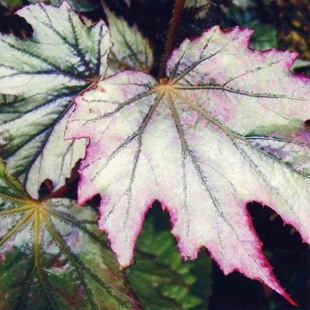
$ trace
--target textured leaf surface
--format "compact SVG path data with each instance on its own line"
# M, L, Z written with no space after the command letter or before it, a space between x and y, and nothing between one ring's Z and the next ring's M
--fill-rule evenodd
M105 241L97 235L96 218L96 213L89 208L79 208L74 201L66 199L53 199L43 202L32 200L20 183L8 174L2 161L0 167L0 216L1 220L0 237L0 292L1 296L0 309L32 309L97 309L135 309L135 303L127 284L124 274L120 271L117 263L110 251L104 246Z
M184 262L177 250L175 241L169 230L169 220L160 214L161 209L159 212L148 215L143 226L143 230L138 239L135 254L135 264L127 269L127 276L130 282L132 288L138 296L144 310L171 309L208 309L208 303L211 292L211 261L206 261L206 255L201 255L197 260L193 261Z
M0 134L1 140L0 155L7 160L9 170L16 176L24 175L24 179L30 194L35 197L42 181L48 178L52 180L56 188L60 187L64 182L65 177L69 177L72 168L78 159L84 156L85 141L67 142L63 138L68 112L71 108L72 98L105 73L107 56L110 46L110 41L107 27L102 21L90 28L86 27L79 18L72 10L66 2L59 8L55 8L42 4L32 5L19 10L18 14L26 19L34 29L33 38L24 40L19 40L13 36L1 35L0 40L1 53L0 58L0 93L8 95L8 99L3 96L0 107Z
M310 117L309 80L305 77L292 75L288 69L296 57L294 53L271 50L264 53L247 48L252 31L235 28L225 33L215 26L194 41L185 40L172 55L167 65L167 78L157 82L151 76L136 72L123 72L99 83L98 89L87 92L76 100L76 108L70 117L67 138L90 138L86 156L80 169L79 203L84 203L99 192L102 198L99 227L107 232L112 246L122 266L129 266L133 257L133 250L147 210L156 198L169 211L173 224L172 233L176 236L181 254L186 258L196 259L200 247L207 247L226 275L236 269L250 278L262 281L293 303L273 275L270 266L262 253L261 244L254 230L246 207L247 203L254 200L269 206L279 214L285 222L297 228L305 242L310 242L309 220L310 216L309 198L310 194L309 173L302 163L309 163L309 130L305 128L304 121ZM295 149L296 157L291 150Z

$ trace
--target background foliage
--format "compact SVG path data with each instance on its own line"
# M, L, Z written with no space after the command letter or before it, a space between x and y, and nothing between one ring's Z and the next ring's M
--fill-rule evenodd
M170 234L170 223L167 215L162 212L157 202L148 214L142 233L139 237L136 252L136 264L126 270L126 274L133 290L139 299L143 309L292 309L281 297L259 283L251 281L236 273L225 277L215 263L209 259L207 253L201 253L199 259L193 262L183 262L176 249L176 242ZM310 28L309 24L310 12L310 4L308 0L269 0L251 1L212 0L199 7L189 6L184 10L176 44L180 43L185 37L194 37L210 26L219 24L223 27L238 25L254 29L251 46L262 50L275 47L282 49L296 50L300 52L300 59L292 70L310 75ZM263 242L265 252L274 269L275 274L283 285L300 304L300 309L310 309L310 256L308 246L302 243L298 234L290 227L284 226L282 220L269 209L254 202L249 205L255 228ZM158 72L161 56L163 52L174 0L142 0L122 1L107 0L105 4L118 15L122 16L131 24L136 23L141 31L150 41L154 51L155 62L152 71L153 75ZM20 38L31 36L33 28L22 18L14 15L14 11L29 3L22 0L0 0L0 31L4 33L12 33ZM106 17L98 0L70 0L69 3L81 14L95 21ZM67 182L67 187L62 197L75 198L77 179L75 172ZM48 181L41 188L42 197L49 193ZM14 263L20 253L15 253L6 264ZM95 210L98 202L95 198L91 203ZM44 1L58 5L61 0Z

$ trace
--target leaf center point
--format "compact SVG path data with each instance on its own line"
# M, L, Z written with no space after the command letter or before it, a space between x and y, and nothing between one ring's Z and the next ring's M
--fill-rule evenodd
M174 92L174 87L173 80L168 78L163 78L161 79L160 79L158 84L154 87L154 90L158 92L162 95L166 95L166 96Z

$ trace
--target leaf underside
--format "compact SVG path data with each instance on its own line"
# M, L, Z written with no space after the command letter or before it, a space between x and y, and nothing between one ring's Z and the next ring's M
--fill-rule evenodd
M218 27L213 27L193 41L185 40L178 49L174 51L167 65L167 78L158 82L149 75L134 71L124 71L99 83L98 88L85 93L76 99L76 107L69 120L66 137L70 139L89 138L88 148L80 169L79 200L80 205L99 193L101 198L99 227L107 232L113 250L123 268L132 262L135 243L148 209L157 198L170 215L173 226L172 232L177 239L180 252L185 259L195 259L201 247L206 247L226 275L236 269L248 277L263 282L282 295L290 302L294 303L275 278L262 251L262 245L255 232L246 206L248 202L255 200L272 208L288 223L296 227L305 242L310 241L309 220L310 215L309 196L309 131L303 124L310 117L309 81L306 77L292 75L288 69L296 57L295 53L272 50L263 53L247 48L252 31L236 27L223 33Z
M105 241L97 235L96 214L89 208L79 208L75 202L68 199L53 199L43 202L34 201L23 189L22 185L8 174L2 161L0 167L0 195L1 203L0 216L1 220L0 239L0 293L2 297L0 301L0 309L29 309L33 310L46 309L89 309L94 310L109 309L138 309L136 302L132 296L124 275L119 269L114 257L105 246Z

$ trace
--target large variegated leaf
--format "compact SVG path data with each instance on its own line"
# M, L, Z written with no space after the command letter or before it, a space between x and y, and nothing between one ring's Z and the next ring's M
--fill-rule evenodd
M309 163L309 131L303 124L310 117L309 78L291 75L289 68L296 56L294 53L271 50L264 53L247 48L252 31L235 28L230 31L223 32L215 26L193 41L185 40L178 49L174 51L167 65L167 78L158 82L150 76L139 72L123 72L99 83L97 89L92 90L77 98L75 110L70 117L67 134L68 138L90 138L87 153L80 168L79 203L84 203L99 192L102 198L99 227L107 232L112 246L122 266L128 266L132 261L135 243L146 213L154 199L158 199L170 214L173 225L172 233L176 236L181 254L187 259L195 259L201 247L206 247L226 275L236 270L250 278L262 281L289 300L293 302L275 278L262 250L261 243L254 230L247 209L247 203L254 200L269 206L279 214L285 222L296 227L305 242L310 242L310 207L309 202L310 192L309 171L303 167Z
M3 163L0 161L0 217L1 221L0 236L0 296L0 309L10 310L15 309L35 309L90 309L95 310L110 309L139 309L125 279L124 274L120 271L117 263L111 252L105 247L106 242L97 234L96 219L96 214L90 207L80 209L75 202L68 199L52 199L42 202L34 200L30 197L19 182L8 174Z
M56 188L63 184L65 177L69 177L72 168L78 159L84 155L85 141L71 142L66 142L63 138L67 115L71 107L73 97L105 73L106 67L107 54L111 45L107 27L102 21L90 28L84 25L67 3L63 3L59 8L39 4L26 7L17 13L26 19L34 28L33 38L20 40L10 35L0 35L0 94L9 95L10 100L2 100L0 108L0 126L1 146L0 155L7 160L9 170L16 176L24 175L24 179L30 194L36 197L38 193L38 189L42 181L47 178L52 180Z

